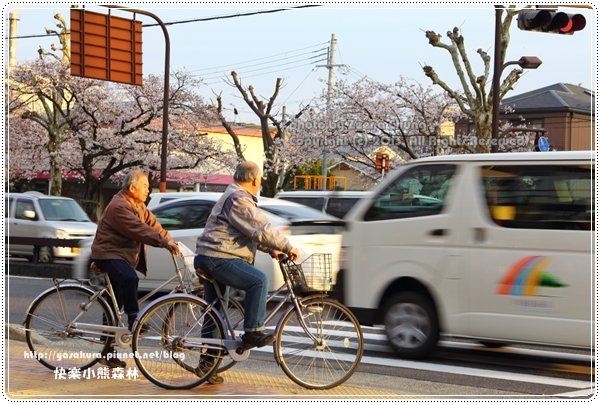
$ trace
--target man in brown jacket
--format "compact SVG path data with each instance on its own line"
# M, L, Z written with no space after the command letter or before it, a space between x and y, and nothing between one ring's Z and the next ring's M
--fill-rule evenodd
M119 306L123 308L128 317L128 325L131 330L139 309L137 297L139 279L135 269L146 275L145 244L168 249L174 254L179 254L179 248L167 231L163 229L153 213L148 210L145 204L149 191L149 182L146 174L142 171L137 170L130 173L126 178L121 189L111 200L99 221L94 241L91 248L91 258L95 264L108 274Z

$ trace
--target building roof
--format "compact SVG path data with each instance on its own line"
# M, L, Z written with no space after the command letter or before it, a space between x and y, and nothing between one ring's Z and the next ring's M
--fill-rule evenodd
M580 86L564 83L556 83L556 84L530 91L516 96L504 98L501 104L504 107L510 107L517 113L537 111L542 112L565 111L581 112L587 114L592 114L592 105L595 96L594 92Z
M262 137L262 132L260 128L257 129L249 128L234 127L233 129L235 133L239 136L256 137ZM200 131L207 132L213 134L228 134L227 130L221 126L217 126L215 127L211 127L201 128ZM272 136L274 135L272 132Z
M378 179L381 175L375 168L366 166L366 165L359 163L351 162L344 160L343 161L339 161L328 167L328 171L329 170L345 165L350 168L364 175L373 179Z

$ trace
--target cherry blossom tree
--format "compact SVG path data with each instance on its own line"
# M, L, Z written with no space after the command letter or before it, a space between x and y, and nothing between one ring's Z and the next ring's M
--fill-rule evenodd
M143 86L134 86L114 84L70 76L62 64L41 59L32 64L18 67L13 79L13 99L10 123L9 142L11 171L13 175L31 175L41 170L47 161L51 161L54 152L60 156L59 177L64 170L78 174L86 186L85 199L97 199L102 186L110 179L132 168L146 168L152 171L159 171L163 100L162 78L155 76L147 77ZM227 165L231 164L231 153L227 153L199 129L210 123L213 118L207 105L194 91L199 84L186 72L176 72L169 94L170 111L169 154L167 161L169 170L201 168ZM36 111L40 91L54 95L61 94L43 114ZM57 126L56 121L60 124L60 139L54 150L48 147L48 127ZM23 133L36 133L38 141L34 141ZM29 104L21 102L28 97L33 101ZM27 156L40 155L34 162Z
M312 157L317 160L325 147L336 158L358 164L371 169L375 169L375 151L384 145L396 154L394 164L403 160L449 152L449 148L445 147L440 127L443 121L458 119L458 110L451 98L444 94L435 92L432 87L428 87L402 79L392 84L380 83L367 78L354 82L340 81L335 84L333 97L328 104L325 93L320 103L313 106L294 127L292 143L297 144L312 145Z
M71 78L68 73L67 64L62 61L46 57L40 52L40 59L30 64L18 66L11 72L9 111L12 115L9 119L10 131L9 148L11 152L11 169L26 172L25 161L22 157L22 153L29 153L24 155L25 159L32 155L38 155L48 162L45 170L50 171L51 185L51 194L60 195L62 191L62 171L64 155L61 151L61 146L67 138L69 130L68 116L75 106L75 101L70 89ZM45 147L45 152L41 156L39 152L32 153L29 147L22 145L17 146L21 139L17 139L11 144L13 134L19 134L18 128L26 133L34 134L34 138L38 139L38 143L31 143L31 138L22 139L31 147ZM28 125L17 121L20 119L29 121ZM40 161L31 162L38 166Z

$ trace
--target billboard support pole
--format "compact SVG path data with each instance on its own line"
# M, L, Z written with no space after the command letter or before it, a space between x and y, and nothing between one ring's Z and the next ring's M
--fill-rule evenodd
M160 192L166 192L166 182L168 139L169 100L169 94L170 48L170 41L168 32L166 27L162 20L152 13L147 11L129 8L124 6L114 5L103 5L104 7L118 9L148 16L152 18L161 26L165 39L165 55L164 80L163 103L162 136L161 147L161 164L159 188Z

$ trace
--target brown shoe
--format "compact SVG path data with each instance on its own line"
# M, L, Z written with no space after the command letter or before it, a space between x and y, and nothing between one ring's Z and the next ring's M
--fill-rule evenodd
M208 379L208 383L214 385L223 384L224 382L224 378L218 374L217 373L213 373Z

